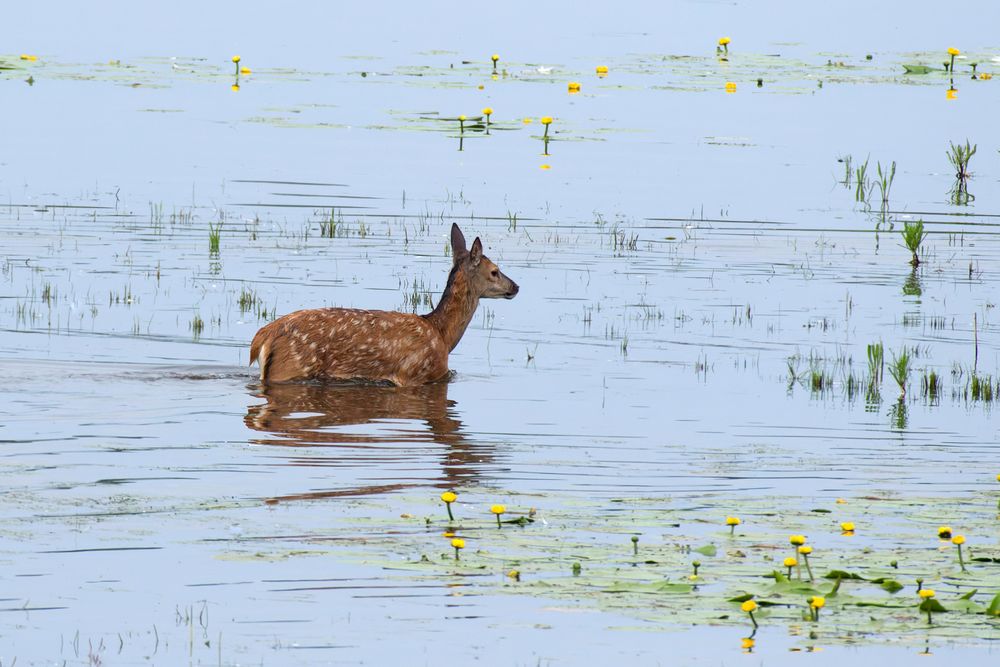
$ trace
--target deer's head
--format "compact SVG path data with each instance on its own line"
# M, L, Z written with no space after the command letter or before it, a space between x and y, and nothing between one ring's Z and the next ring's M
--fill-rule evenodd
M465 237L457 224L453 224L451 231L451 240L454 268L464 273L467 279L470 291L479 298L513 298L519 291L518 285L500 271L496 264L483 254L482 242L477 236L470 249L467 249Z

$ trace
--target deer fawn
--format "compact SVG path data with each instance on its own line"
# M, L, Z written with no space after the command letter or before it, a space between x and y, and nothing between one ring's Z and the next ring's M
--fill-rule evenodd
M483 255L481 240L477 236L470 250L458 225L453 223L451 231L453 266L441 298L432 312L422 315L386 311L336 308L302 310L283 316L260 329L253 338L250 349L250 364L259 361L261 381L267 383L313 380L353 380L386 381L402 386L419 385L441 379L448 374L448 355L457 345L471 320L481 298L512 298L519 292L519 286L503 274L493 262Z

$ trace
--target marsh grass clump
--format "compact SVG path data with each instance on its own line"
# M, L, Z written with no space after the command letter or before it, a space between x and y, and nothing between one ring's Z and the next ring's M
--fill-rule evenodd
M204 329L205 324L199 313L196 313L193 318L190 324L190 328L192 332L193 336L196 340L200 337Z
M865 163L858 165L855 169L855 201L861 203L867 204L870 197L870 193L873 186L867 174L869 162L869 158L866 158Z
M213 255L218 255L220 251L221 231L223 224L223 220L220 220L217 224L209 223L209 252Z
M882 342L867 345L868 376L868 380L866 384L866 402L870 405L875 405L881 402L880 386L884 376L884 347Z
M343 215L341 211L339 218L336 209L332 207L327 218L320 221L320 227L321 237L328 238L335 238L337 234L338 228L343 222Z
M950 200L953 205L965 206L976 199L968 190L968 180L972 175L968 168L971 157L976 153L977 145L971 145L967 138L965 145L950 143L950 149L946 154L955 171L955 180L950 191Z
M919 266L920 262L919 253L921 245L926 238L927 233L924 229L924 224L922 220L918 220L915 222L905 221L903 229L901 233L905 245L912 255L910 263L913 267Z
M898 354L893 354L893 358L889 365L889 372L899 387L902 396L906 395L906 389L911 371L912 354L910 350L904 346L900 350Z
M983 375L974 372L970 375L968 393L972 401L980 401L984 403L992 403L997 395L1000 391L1000 383L994 381L993 377L989 375Z
M964 145L960 144L955 144L950 142L950 149L946 154L950 162L956 171L955 175L956 179L963 181L967 180L971 175L968 169L969 162L977 149L977 145L971 145L968 138Z
M881 207L883 211L888 210L890 191L893 183L896 170L896 163L894 160L884 171L880 162L877 163L877 178L874 183L880 190L881 200Z
M930 401L931 404L936 404L940 401L941 385L941 381L940 377L934 369L929 370L925 368L922 378L921 386L923 396Z
M616 252L636 251L638 242L638 234L629 234L615 223L610 232L612 249Z

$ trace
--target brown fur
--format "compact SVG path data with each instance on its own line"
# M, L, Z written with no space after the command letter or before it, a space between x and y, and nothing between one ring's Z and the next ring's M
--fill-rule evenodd
M519 288L482 254L482 242L476 237L471 250L466 250L465 239L457 225L452 225L453 267L441 300L432 312L422 316L389 311L336 308L301 310L284 316L260 329L251 343L250 362L260 361L260 381L277 383L306 380L352 380L388 381L401 386L419 385L441 379L448 374L448 354L457 345L473 316L480 298L513 298Z

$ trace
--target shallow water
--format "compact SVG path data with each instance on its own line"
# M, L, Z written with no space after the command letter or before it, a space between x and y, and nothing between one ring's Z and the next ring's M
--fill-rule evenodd
M266 16L252 4L235 13L173 2L169 10L122 10L118 31L67 6L39 28L29 7L9 8L31 62L0 55L5 148L0 167L0 362L6 381L0 391L2 664L176 664L304 664L468 661L519 664L781 661L792 651L810 651L810 660L879 664L928 651L951 662L986 663L998 629L951 614L930 630L912 609L892 612L897 624L860 629L857 612L832 607L818 627L796 622L779 607L762 623L753 657L740 652L747 625L726 601L776 567L770 556L793 530L808 533L824 569L899 558L901 582L926 577L944 598L977 589L983 605L1000 589L995 562L980 561L963 576L933 535L940 523L968 533L970 554L996 559L997 439L994 402L971 395L971 375L1000 377L995 309L1000 255L1000 158L988 132L1000 84L957 74L902 75L901 63L939 64L943 50L936 21L890 4L859 22L852 2L823 17L773 3L779 23L752 5L690 2L649 8L642 30L620 12L591 16L557 7L492 12L489 24L443 9L419 36L405 29L425 7L399 6L388 24L343 7L334 14ZM357 386L261 387L247 364L248 342L260 325L294 309L330 305L425 311L438 298L449 269L448 229L455 221L522 287L514 301L485 301L451 360L450 381L416 389ZM710 581L690 604L606 592L612 580L684 579L691 547L722 544L721 556L703 558ZM899 164L886 211L859 204L844 179L842 157ZM906 346L915 358L904 399L887 370L876 402L848 382L867 373L866 346L881 341L887 363ZM952 204L948 144L978 141L967 206ZM964 27L960 47L987 72L1000 52L982 20ZM470 543L460 562L452 562L439 493L456 489L461 533ZM898 230L919 218L929 227L921 266L913 271ZM497 501L535 523L494 532L488 507ZM633 533L658 564L626 562ZM456 116L477 118L485 105L494 109L489 136L477 119L461 132ZM838 541L838 521L866 521L853 542ZM253 70L233 91L232 52ZM714 42L724 32L734 37L728 61L715 57ZM744 518L734 545L721 523L731 513ZM941 391L932 397L920 384L930 370L941 376ZM554 116L547 156L539 118ZM219 252L209 252L210 228L221 223ZM586 564L580 585L567 572L581 558ZM491 79L491 52L502 53L499 77ZM739 567L745 551L758 571Z

